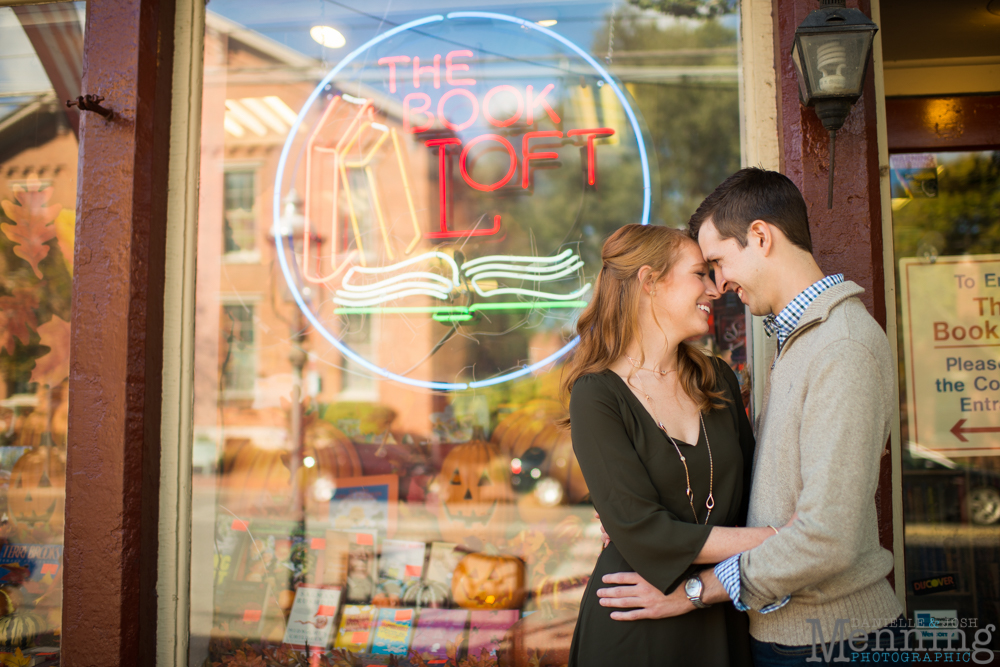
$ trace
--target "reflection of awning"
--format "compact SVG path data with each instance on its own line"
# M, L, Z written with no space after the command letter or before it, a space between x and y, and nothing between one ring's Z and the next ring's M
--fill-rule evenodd
M61 4L17 6L13 9L45 70L60 103L81 95L83 36L77 9ZM75 108L66 108L67 122L78 137L79 111Z

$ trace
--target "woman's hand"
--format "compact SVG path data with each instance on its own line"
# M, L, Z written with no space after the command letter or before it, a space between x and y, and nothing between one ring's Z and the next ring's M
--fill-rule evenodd
M611 540L603 525L600 521L600 517L598 513L595 512L595 517L599 522L603 543L602 548L606 548L610 544Z
M626 621L665 618L684 614L696 609L687 598L681 586L668 596L650 584L635 572L621 572L603 576L602 581L606 584L614 584L615 587L598 589L597 594L600 599L600 604L605 607L631 609L627 611L616 611L611 614L611 619Z

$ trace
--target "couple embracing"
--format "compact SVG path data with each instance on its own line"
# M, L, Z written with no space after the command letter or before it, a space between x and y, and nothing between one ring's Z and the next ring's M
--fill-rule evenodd
M793 183L782 174L745 168L722 183L691 216L688 234L661 226L627 225L605 241L594 297L577 324L581 341L563 382L570 393L570 423L574 448L609 541L599 558L583 600L570 655L570 667L680 665L701 667L805 665L833 657L830 640L855 637L854 647L901 646L902 608L886 578L893 565L892 554L880 546L874 496L896 396L889 341L858 298L863 289L839 275L825 276L813 258L805 201ZM713 300L731 289L778 340L755 436L748 422L734 371L683 341L706 333Z

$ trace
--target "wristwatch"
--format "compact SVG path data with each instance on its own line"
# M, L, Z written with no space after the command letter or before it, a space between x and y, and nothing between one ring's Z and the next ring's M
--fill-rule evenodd
M701 609L711 606L703 602L701 598L704 587L699 575L696 574L684 582L684 591L687 598L696 608Z

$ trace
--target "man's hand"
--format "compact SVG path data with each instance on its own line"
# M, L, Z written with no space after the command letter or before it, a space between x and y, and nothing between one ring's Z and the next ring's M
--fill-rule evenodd
M628 611L616 611L611 614L611 618L615 620L629 621L643 619L656 619L682 615L695 609L694 605L687 599L682 587L678 587L672 594L666 595L650 584L635 572L622 572L603 576L602 582L606 584L615 584L615 587L598 589L597 594L600 598L601 605L606 607L631 609Z

